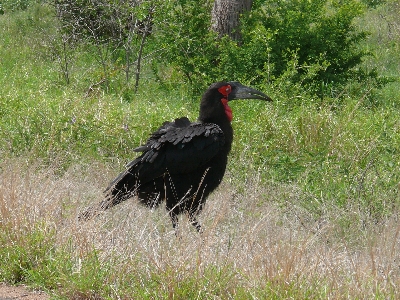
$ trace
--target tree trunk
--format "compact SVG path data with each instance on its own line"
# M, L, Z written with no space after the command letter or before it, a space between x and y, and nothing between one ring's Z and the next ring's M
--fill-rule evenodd
M215 0L212 11L211 24L211 28L218 33L220 37L227 35L234 40L239 41L241 40L241 35L239 25L240 25L239 20L240 16L243 12L250 11L252 6L253 0Z

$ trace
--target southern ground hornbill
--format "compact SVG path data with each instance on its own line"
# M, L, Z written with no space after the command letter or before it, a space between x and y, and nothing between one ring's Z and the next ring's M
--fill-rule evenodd
M267 95L259 91L236 82L218 82L211 85L202 97L198 121L190 122L188 118L183 117L171 122L166 122L150 136L145 145L138 147L134 151L143 153L127 165L125 170L112 181L105 191L106 198L95 206L90 208L80 215L80 219L89 219L100 211L110 208L136 195L141 203L151 208L159 206L164 200L174 228L178 226L178 215L184 212L188 214L189 220L199 232L202 228L195 218L202 209L208 195L220 184L226 169L228 152L230 152L233 138L233 130L231 125L232 111L227 102L236 99L258 99L272 101Z

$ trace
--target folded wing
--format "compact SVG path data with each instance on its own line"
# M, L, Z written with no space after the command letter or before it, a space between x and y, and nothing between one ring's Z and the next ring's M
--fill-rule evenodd
M167 172L170 174L189 174L200 169L218 153L225 143L224 134L218 125L198 122L191 123L186 117L170 122L166 122L155 132L151 135L146 144L135 149L136 152L143 152L140 156L128 164L126 170L114 179L105 191L110 197L106 209L123 201L136 194L140 194L141 198L146 197L146 191L141 191L141 187L152 187L152 194L162 193L163 184L162 179Z

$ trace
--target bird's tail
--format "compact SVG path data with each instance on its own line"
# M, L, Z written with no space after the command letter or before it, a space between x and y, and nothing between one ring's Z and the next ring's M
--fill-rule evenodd
M113 180L104 192L106 198L97 204L86 209L86 210L79 214L78 219L83 221L89 220L98 215L103 211L108 209L130 198L135 195L137 190L138 184L137 176L127 170L126 170Z

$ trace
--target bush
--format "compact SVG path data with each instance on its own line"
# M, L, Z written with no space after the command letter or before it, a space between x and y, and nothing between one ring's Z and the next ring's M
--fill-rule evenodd
M87 46L89 52L93 52L97 54L96 60L101 64L103 75L97 79L96 85L104 83L107 88L112 77L121 70L125 72L126 82L128 84L134 64L136 67L136 74L140 73L140 65L145 39L151 34L152 26L153 2L129 1L117 1L103 0L99 1L85 0L74 1L72 0L54 0L53 4L55 8L58 20L61 44L56 48L60 49L57 54L65 63L68 58L68 48L74 47L77 43ZM64 63L62 67L63 75L66 79L67 83L69 82L68 64ZM138 87L139 75L136 76L135 91Z
M216 80L233 79L261 87L275 83L290 92L297 91L311 95L335 97L343 91L343 87L350 82L362 85L352 90L363 93L362 86L382 87L386 82L379 79L376 70L365 70L360 67L363 59L370 54L358 45L369 35L366 31L356 28L355 19L363 15L370 4L354 0L348 2L320 0L313 1L303 0L262 0L254 1L252 11L241 17L241 41L233 41L228 36L219 38L217 33L211 30L211 11L213 0L178 0L166 2L153 1L114 2L107 0L95 2L91 0L54 0L55 5L62 27L63 41L78 40L92 45L89 51L96 51L103 75L95 82L104 82L107 87L117 70L123 70L126 74L126 82L129 83L130 74L136 65L136 74L140 72L140 59L151 60L154 73L159 82L175 87L177 82L191 83L197 93ZM144 49L144 38L151 34ZM67 65L63 69L68 82ZM136 91L139 77L137 75L135 87Z
M25 10L33 3L37 2L39 1L31 0L5 0L0 2L0 14L4 14L5 11L9 10L14 11L21 10Z
M209 31L210 25L210 1L204 0L200 2L185 1L184 9L182 1L177 1L164 7L169 13L162 13L162 23L159 19L160 32L157 37L163 51L162 62L175 66L183 75L185 80L204 86L217 79L233 79L251 83L255 85L264 85L283 77L292 84L301 83L305 90L321 97L352 80L361 81L377 78L377 72L360 70L360 64L369 53L360 49L359 43L367 37L367 32L357 29L353 21L365 12L366 6L355 0L346 2L321 0L313 1L304 0L254 1L252 12L242 17L242 41L233 41L226 37L219 39L215 33Z
M153 69L157 76L160 67L165 65L170 66L182 75L184 82L193 83L197 91L203 90L204 86L221 78L217 71L219 55L217 35L209 30L210 26L211 10L211 1L205 0L199 1L171 1L160 6L156 12L155 19L155 25L157 29L154 39L155 48L162 49L162 54L157 59L153 61ZM162 77L158 75L158 80L163 81Z

